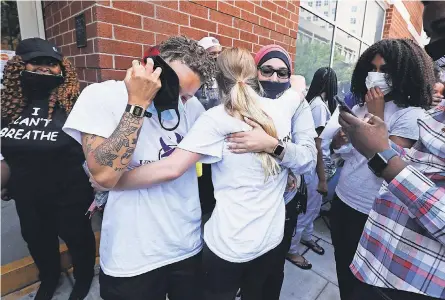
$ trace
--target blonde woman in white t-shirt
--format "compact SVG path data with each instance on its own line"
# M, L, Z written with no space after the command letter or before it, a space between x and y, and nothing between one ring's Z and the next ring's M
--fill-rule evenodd
M262 298L263 287L269 268L283 253L278 247L283 237L285 209L283 195L287 185L288 171L279 164L286 146L282 140L289 140L291 133L291 120L302 101L297 91L290 89L278 99L266 99L257 95L260 90L256 66L250 53L245 49L234 48L225 50L217 59L219 72L216 78L220 91L223 104L206 111L201 116L173 153L169 157L125 173L115 188L134 189L145 187L178 178L198 161L212 163L212 177L215 190L216 206L211 217L205 226L204 233L205 246L203 251L204 289L205 300L233 300L237 291L241 287L243 300L257 300ZM238 154L232 153L227 146L226 137L229 133L252 130L252 126L262 128L275 142L267 152Z
M431 60L420 46L411 40L405 39L387 39L378 42L371 46L361 55L354 70L351 83L351 90L358 99L362 99L362 103L351 109L360 118L364 118L367 113L375 115L385 121L391 141L404 148L410 148L419 137L419 129L416 121L424 115L424 108L429 106L432 101L432 85L434 78ZM368 160L350 145L340 131L333 139L332 148L337 152L341 151L341 155L345 162L336 189L331 212L331 230L336 262L337 274L341 299L350 299L350 294L360 283L353 275L349 268L355 253L367 219L383 181L374 175L367 165Z

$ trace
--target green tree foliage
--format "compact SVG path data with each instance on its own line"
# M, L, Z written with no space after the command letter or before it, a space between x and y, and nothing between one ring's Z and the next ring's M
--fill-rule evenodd
M309 85L316 70L321 67L329 66L331 51L331 45L314 40L310 42L304 42L300 39L297 39L297 50L295 64L295 73L304 76L308 85ZM339 83L350 82L354 65L346 63L344 57L336 51L334 51L334 58L332 67L336 72Z

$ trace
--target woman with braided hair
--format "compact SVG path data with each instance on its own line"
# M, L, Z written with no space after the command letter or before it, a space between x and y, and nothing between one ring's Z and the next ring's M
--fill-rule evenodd
M93 193L82 167L84 159L81 147L61 130L79 94L79 83L74 69L66 58L48 41L36 37L22 41L17 47L16 54L7 64L4 70L3 82L4 88L1 92L1 152L10 167L11 175L6 187L7 192L2 199L14 198L20 222L22 235L38 268L41 284L35 299L51 299L57 287L61 270L59 248L59 236L65 241L72 257L76 282L69 299L82 299L87 295L94 274L95 252L95 240L90 221L85 214L93 198Z

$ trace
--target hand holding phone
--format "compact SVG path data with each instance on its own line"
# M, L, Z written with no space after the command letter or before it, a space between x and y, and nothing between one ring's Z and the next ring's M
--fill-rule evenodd
M336 101L340 108L342 110L349 113L354 116L357 117L352 111L349 107L345 102L343 98L342 100L339 96L334 96L334 100Z

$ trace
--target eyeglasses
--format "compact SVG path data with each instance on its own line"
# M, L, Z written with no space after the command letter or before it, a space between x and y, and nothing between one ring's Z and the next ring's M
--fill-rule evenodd
M275 69L270 66L260 66L262 67L258 67L258 69L263 77L271 77L275 73L277 74L278 78L283 79L289 79L291 74L290 70L286 68Z

